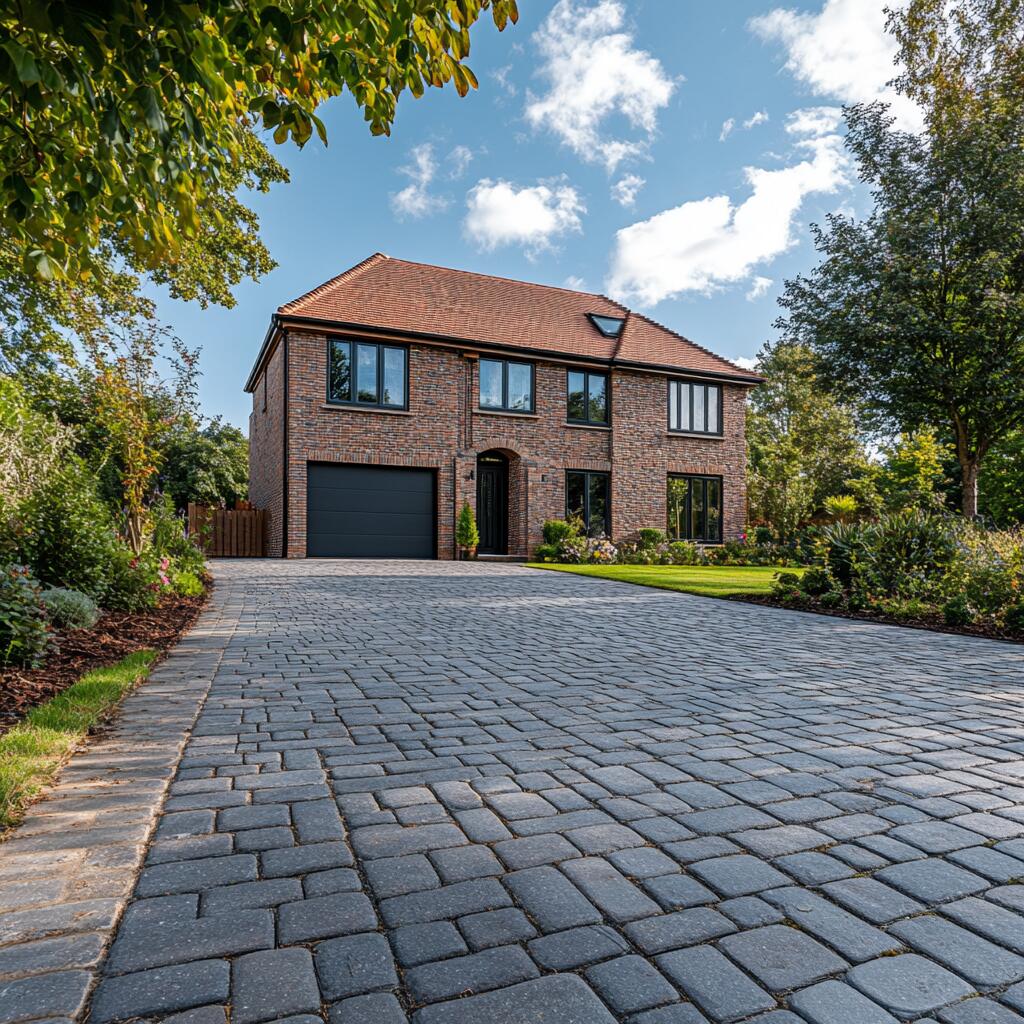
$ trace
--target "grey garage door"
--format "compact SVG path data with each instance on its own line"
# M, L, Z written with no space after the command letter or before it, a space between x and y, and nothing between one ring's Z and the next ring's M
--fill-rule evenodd
M312 557L393 558L436 558L436 522L435 476L433 470L309 463L307 478L307 554Z

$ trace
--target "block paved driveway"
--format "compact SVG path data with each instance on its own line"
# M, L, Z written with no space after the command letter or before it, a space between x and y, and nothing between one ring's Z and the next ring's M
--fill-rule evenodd
M217 562L216 602L237 617L169 798L91 1005L95 1024L135 1017L198 1024L249 1024L286 1018L302 1024L587 1024L687 1024L754 1020L768 1024L879 1024L897 1019L982 1024L1024 1021L1024 675L1024 648L691 597L512 566L387 562Z

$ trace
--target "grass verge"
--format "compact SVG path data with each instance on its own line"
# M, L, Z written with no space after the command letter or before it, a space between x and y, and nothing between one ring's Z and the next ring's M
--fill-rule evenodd
M57 772L90 729L107 715L147 674L158 652L145 650L130 655L113 665L92 670L63 692L30 711L25 718L0 738L0 831L20 822L26 808L44 787L52 782Z
M781 571L803 573L802 569L781 569L770 566L730 566L626 565L577 565L546 563L527 563L534 568L569 572L710 597L724 597L770 594L775 574Z

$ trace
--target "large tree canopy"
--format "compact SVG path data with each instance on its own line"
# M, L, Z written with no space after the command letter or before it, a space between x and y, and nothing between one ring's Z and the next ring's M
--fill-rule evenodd
M29 271L50 278L102 272L93 255L109 244L135 269L160 274L186 263L189 247L224 230L245 230L245 216L227 198L263 155L254 151L254 129L271 129L275 141L304 144L315 131L327 141L315 108L330 97L349 91L375 134L389 132L399 95L453 82L461 95L477 83L466 63L470 28L487 8L499 29L517 18L516 0L210 0L205 3L168 3L161 0L107 0L93 4L12 0L0 6L0 232Z
M813 345L841 393L858 398L887 426L911 431L926 425L953 436L962 477L962 503L965 514L976 515L978 468L992 446L1024 421L1024 0L912 0L905 13L892 16L905 70L899 85L922 104L928 126L920 136L896 131L884 107L876 103L848 108L848 147L873 195L874 211L862 221L835 214L813 234L823 261L812 273L789 282L781 302L787 313L777 324L786 336Z
M748 509L751 523L769 525L780 538L788 539L799 526L821 510L827 497L851 493L871 510L874 495L869 466L853 410L840 404L820 384L813 354L805 345L787 342L766 345L759 354L756 369L766 381L752 392L747 413L748 465Z

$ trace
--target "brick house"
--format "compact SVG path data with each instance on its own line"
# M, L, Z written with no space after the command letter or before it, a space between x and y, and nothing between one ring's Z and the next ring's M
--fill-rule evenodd
M643 527L660 527L674 536L713 544L739 535L745 524L745 397L759 378L604 296L396 260L379 253L277 310L244 388L254 397L250 423L250 500L271 512L268 551L271 556L455 557L454 520L465 499L476 508L483 554L526 556L540 543L542 522L578 512L592 533L622 538Z

